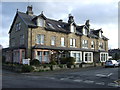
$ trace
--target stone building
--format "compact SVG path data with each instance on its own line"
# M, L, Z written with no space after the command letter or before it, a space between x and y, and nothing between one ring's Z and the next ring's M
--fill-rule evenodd
M74 18L71 14L69 14L68 21L69 22L63 22L63 20L55 20L47 18L43 13L43 12L39 15L38 16L34 15L33 11L32 10L32 6L28 6L27 9L26 13L18 11L17 11L10 29L9 34L9 48L6 50L7 54L7 61L22 63L22 59L26 58L30 58L31 60L36 59L43 63L48 63L53 59L57 61L59 61L61 57L73 57L76 59L76 63L80 63L83 62L88 63L99 62L104 62L107 60L108 56L108 38L105 37L102 33L103 33L102 29L96 29L98 30L90 29L90 25L89 20L86 20L85 24L80 26L75 23Z

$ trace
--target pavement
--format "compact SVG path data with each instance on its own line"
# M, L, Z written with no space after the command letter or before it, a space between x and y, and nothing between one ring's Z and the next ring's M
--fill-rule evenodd
M23 73L18 73L12 72L5 70L3 70L2 85L3 88L119 88L120 86L117 82L119 79L119 74L118 74L120 70L118 69L120 68L113 68L95 67L90 67L92 68L87 68L71 69L61 70L53 71L41 72Z

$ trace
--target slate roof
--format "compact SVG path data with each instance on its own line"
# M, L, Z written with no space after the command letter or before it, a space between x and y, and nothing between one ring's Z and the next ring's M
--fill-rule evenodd
M70 32L69 28L70 24L65 22L51 19L47 18L43 15L43 13L37 16L35 15L32 16L22 12L17 11L16 15L13 21L13 25L12 23L11 28L9 32L10 33L12 29L12 28L17 16L19 16L24 22L28 27L32 27L36 28L37 26L35 20L38 18L36 17L41 17L46 20L44 21L46 22L45 25L45 29L51 31L65 33L69 34ZM99 38L98 34L101 29L96 30L92 30L92 28L88 34L88 37L95 38ZM82 30L85 26L86 29L86 25L82 25L80 26L76 25L76 33L74 34L79 35L80 35L80 36L84 34L82 34ZM108 37L107 39L104 35L103 38L104 40L108 40Z
M37 16L34 15L32 16L25 14L27 13L23 13L18 11L18 14L23 21L24 21L26 25L31 26L36 26L34 22L32 22L32 19Z

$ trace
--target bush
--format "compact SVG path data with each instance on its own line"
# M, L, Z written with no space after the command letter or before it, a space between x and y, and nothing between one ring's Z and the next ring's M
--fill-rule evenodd
M50 63L50 64L54 65L58 65L57 64L53 59Z
M74 65L75 63L75 58L73 57L68 57L67 60L67 64L70 65Z
M67 62L67 58L61 58L60 61L61 64L66 64Z
M22 68L22 72L30 72L34 70L35 69L31 66L27 65L23 65Z
M34 59L30 61L30 65L36 65L34 66L39 65L40 65L40 63L38 59Z

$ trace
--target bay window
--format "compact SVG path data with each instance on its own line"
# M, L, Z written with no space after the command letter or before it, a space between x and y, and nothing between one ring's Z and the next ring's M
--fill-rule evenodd
M87 63L92 63L93 61L93 53L91 52L84 52L84 62Z

